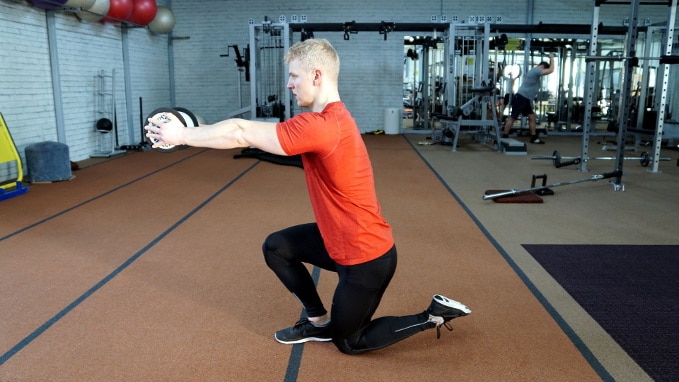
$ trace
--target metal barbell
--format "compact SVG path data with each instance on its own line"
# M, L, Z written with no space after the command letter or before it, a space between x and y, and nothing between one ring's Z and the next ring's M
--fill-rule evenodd
M556 149L551 156L534 156L530 159L539 160L551 160L555 167L558 168L581 163L582 157L562 156ZM645 151L638 157L630 157L626 156L621 159L628 160L638 160L643 167L647 167L650 163L651 159L649 153ZM587 160L617 160L617 157L591 157ZM668 157L660 157L659 161L669 161L672 159Z

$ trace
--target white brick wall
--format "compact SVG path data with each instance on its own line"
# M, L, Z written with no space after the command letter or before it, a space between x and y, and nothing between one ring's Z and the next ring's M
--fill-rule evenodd
M1 6L0 17L0 69L0 109L12 133L17 146L22 147L37 140L52 140L56 139L52 109L53 100L47 42L45 35L46 23L45 15L35 12L26 12L26 7L19 4L8 3ZM52 128L44 128L44 124L51 124Z
M167 47L167 35L154 36L146 28L131 28L129 32L131 87L132 98L130 107L134 116L131 126L134 132L134 139L129 139L122 47L122 32L120 26L106 23L81 21L69 12L55 12L57 56L60 74L61 98L66 140L72 160L76 161L88 158L97 148L99 134L95 129L95 121L103 115L97 113L95 76L103 69L109 76L114 69L116 73L116 106L119 144L135 144L141 141L139 117L139 96L144 98L146 112L155 107L168 105L170 101ZM46 12L23 2L1 2L0 7L0 103L0 108L25 165L24 149L29 144L44 141L58 141L57 124L50 66ZM11 179L0 170L0 180Z
M114 68L116 72L116 102L119 106L117 111L119 128L125 126L124 109L120 110L123 98L123 73L120 28L101 23L81 22L70 14L59 13L57 19L57 40L63 108L65 123L66 141L72 158L87 158L97 146L97 133L95 129L95 121L102 117L107 117L113 121L112 115L101 115L97 113L96 85L95 76L102 70L110 76Z
M228 51L228 45L237 44L242 51L249 43L248 18L260 22L267 16L276 23L282 14L290 21L293 15L306 15L309 23L378 22L383 20L397 22L397 31L391 33L386 41L376 32L360 32L344 42L342 31L314 34L331 40L341 55L342 65L340 92L362 130L369 131L384 127L384 108L401 106L403 60L401 43L404 33L398 31L398 23L431 22L431 16L453 18L466 22L470 16L500 16L505 24L526 24L528 19L527 0L520 0L499 7L496 0L480 0L472 2L444 1L322 1L301 0L278 2L266 0L173 0L171 4L176 18L173 36L189 38L173 40L176 92L176 106L186 107L213 122L224 118L239 107L237 83L242 78L242 103L249 106L249 85L234 64L235 55L232 50L229 57L219 57ZM141 142L139 98L143 99L144 115L158 107L171 106L168 60L168 35L152 35L145 27L128 29L130 77L129 89L125 89L121 26L96 22L82 22L69 12L55 12L57 46L66 140L73 161L85 159L96 150L95 77L100 70L116 71L116 106L120 144L135 144ZM21 155L28 144L57 139L56 116L51 77L45 11L31 6L27 1L0 1L0 106ZM534 0L533 22L590 24L592 16L593 0ZM606 25L620 25L630 12L626 5L606 5L601 7L601 21ZM642 6L639 13L639 19L650 18L652 22L663 22L667 16L667 6ZM170 4L170 0L159 0L158 4Z

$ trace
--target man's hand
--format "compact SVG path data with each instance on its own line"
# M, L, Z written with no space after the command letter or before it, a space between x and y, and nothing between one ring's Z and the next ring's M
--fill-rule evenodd
M144 127L147 132L146 136L153 142L153 146L154 148L166 145L174 145L176 146L185 144L184 134L186 128L180 120L176 116L171 113L159 113L152 116L148 119L148 124Z

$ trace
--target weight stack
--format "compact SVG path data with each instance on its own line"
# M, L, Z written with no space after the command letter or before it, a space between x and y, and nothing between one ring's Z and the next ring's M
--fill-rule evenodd
M69 151L68 145L57 142L46 141L29 145L25 149L26 163L27 169L26 180L33 183L38 182L50 182L68 180L72 178Z

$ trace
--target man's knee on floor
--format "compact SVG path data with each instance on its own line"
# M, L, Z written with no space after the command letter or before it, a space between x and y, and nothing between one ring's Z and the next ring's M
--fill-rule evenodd
M351 339L338 336L336 333L333 333L333 343L342 353L350 355L358 355L367 352L366 346L362 342L360 337L356 339Z

